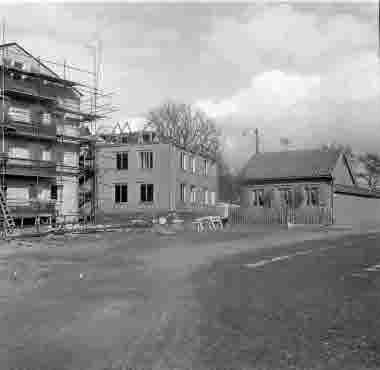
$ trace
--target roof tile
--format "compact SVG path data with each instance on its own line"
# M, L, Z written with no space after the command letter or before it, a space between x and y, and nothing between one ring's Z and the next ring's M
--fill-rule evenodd
M341 152L333 150L312 149L314 150L298 150L275 152L261 153L253 155L247 163L242 172L242 179L245 181L250 181L268 179L276 179L327 176L331 174L335 167Z

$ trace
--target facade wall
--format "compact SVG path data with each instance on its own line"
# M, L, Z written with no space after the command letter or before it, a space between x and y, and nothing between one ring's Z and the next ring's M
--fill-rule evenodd
M77 219L79 212L79 203L78 196L79 198L78 186L78 176L70 176L64 175L58 177L57 183L58 187L57 192L57 201L56 208L58 212L58 217L65 217L67 221L71 220L73 221Z
M354 195L342 194L334 194L334 220L337 225L355 225L366 224L367 226L372 225L378 225L380 222L380 199L376 198L368 198Z
M320 197L320 206L327 208L331 208L331 186L329 182L321 181L301 181L299 182L280 182L282 183L276 182L270 184L260 185L249 185L241 187L241 203L240 203L242 207L254 207L250 202L250 192L253 190L259 190L263 189L264 191L269 190L274 188L279 189L285 188L290 189L294 191L297 187L301 186L305 187L307 186L319 189ZM308 207L305 199L299 208Z
M197 207L205 205L213 205L212 201L215 203L218 199L218 189L217 166L215 162L198 155L186 152L178 148L174 148L175 153L173 157L176 163L174 165L176 170L175 174L176 192L175 200L176 208ZM185 153L186 169L183 169L181 163L181 153ZM185 203L181 198L181 184L184 184L185 194ZM192 202L191 195L191 187L195 187L195 202ZM207 160L207 165L208 169L206 176L204 172L204 161ZM192 170L191 161L194 161L194 170ZM204 194L207 190L207 195Z
M99 145L96 150L96 161L97 183L96 187L97 207L100 212L109 213L121 213L130 211L150 209L168 209L170 205L169 197L170 187L170 175L169 166L171 161L169 149L169 145L165 144L144 144L138 145L123 144L119 145ZM153 203L142 203L140 197L140 184L153 184L154 188ZM153 151L153 169L143 169L139 168L139 153L142 151ZM128 201L124 203L115 203L115 184L128 184ZM128 169L117 169L117 152L128 152Z
M4 150L8 152L9 158L7 169L6 182L10 199L18 203L32 200L29 193L30 185L38 183L39 189L38 200L51 201L51 186L59 184L61 193L61 200L57 202L57 210L61 213L73 214L78 213L78 163L79 143L68 143L66 139L57 138L57 134L63 134L73 136L79 136L79 125L78 116L74 119L63 112L62 108L67 108L79 110L80 104L80 96L74 89L49 81L41 75L36 79L18 72L11 72L5 72L5 89L10 92L4 110L7 123L11 129L6 137L6 145ZM45 77L55 75L16 45L7 47L5 64L12 68L39 73L44 73ZM65 164L67 168L62 167L61 162Z
M17 177L13 177L8 179L7 184L7 197L9 201L17 202L21 202L30 200L31 196L30 191L31 185L37 183L31 179L29 182L24 178ZM50 200L52 180L44 178L40 178L38 184L41 191L40 195L40 199L46 200Z
M187 186L192 185L215 192L216 197L217 187L216 164L209 164L208 176L203 176L200 171L201 158L197 157L197 162L196 174L181 169L180 150L171 144L161 143L154 144L97 144L96 153L97 189L96 190L97 206L99 213L112 214L119 214L137 211L164 211L182 208L187 204L180 203L180 184L185 182ZM140 192L140 184L154 184L154 201L150 203L141 203ZM139 169L139 151L153 151L153 169ZM128 184L128 202L115 203L115 184ZM117 152L128 152L128 169L117 169Z

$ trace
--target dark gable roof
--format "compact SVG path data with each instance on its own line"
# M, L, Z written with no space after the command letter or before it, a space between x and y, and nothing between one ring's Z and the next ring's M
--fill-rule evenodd
M16 47L42 66L47 71L52 74L52 76L59 80L63 81L64 79L57 73L49 67L39 59L34 56L19 44L16 42L9 42L11 43L0 44L0 50L4 48L6 48L14 46ZM83 96L83 93L73 86L68 87L74 91L81 96Z
M42 62L37 58L30 53L24 48L19 44L16 42L9 42L11 43L0 44L0 49L5 48L12 46L16 46L18 48L38 63L55 76L55 77L60 78L60 76L45 64Z
M317 149L313 150L298 150L275 152L262 153L253 155L241 172L241 179L243 182L259 180L294 179L299 178L307 178L331 176L332 172L336 166L340 153L335 150L326 150Z

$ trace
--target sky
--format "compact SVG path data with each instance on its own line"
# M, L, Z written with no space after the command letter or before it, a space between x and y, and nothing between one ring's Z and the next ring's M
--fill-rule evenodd
M100 87L106 91L115 93L111 102L120 109L100 124L109 128L117 122L134 121L168 99L194 104L211 116L222 130L226 159L233 167L240 167L255 151L254 136L241 136L246 128L259 129L261 151L283 150L279 139L288 138L292 149L314 147L326 143L337 142L351 145L356 151L380 151L380 76L378 52L377 2L316 1L291 1L287 2L263 1L246 3L187 2L151 3L140 2L16 3L0 2L0 14L6 19L6 42L17 41L33 55L60 62L66 59L69 64L85 69L92 69L93 58L87 45L101 41L101 60ZM89 78L84 72L81 77Z

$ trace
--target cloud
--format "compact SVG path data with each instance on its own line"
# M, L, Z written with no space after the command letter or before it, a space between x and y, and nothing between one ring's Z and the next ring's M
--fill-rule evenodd
M308 12L296 10L293 6L285 4L272 4L258 9L245 23L232 18L215 19L210 35L206 39L208 46L222 57L247 70L253 70L258 67L273 68L298 68L312 70L323 67L333 59L347 55L351 55L354 50L362 50L376 46L377 41L376 22L369 23L367 21L349 14L340 14L328 17L319 15L315 12Z
M259 127L265 150L280 150L280 137L289 137L296 147L318 146L323 143L335 141L350 144L360 150L376 150L380 139L378 127L380 114L379 102L380 98L379 69L376 53L363 53L350 58L345 58L320 74L299 74L276 70L266 71L255 75L251 78L250 85L237 91L233 94L218 101L208 100L197 101L197 105L220 124L225 133L225 149L229 162L239 166L254 150L254 139L249 137L241 138L241 131L248 127Z
M241 137L241 131L245 128L259 127L262 150L280 150L280 137L291 138L293 148L317 146L323 143L334 141L351 144L359 150L377 150L380 137L378 127L380 116L380 88L379 79L380 73L377 52L376 12L371 18L367 12L365 20L362 14L334 11L328 13L324 7L317 7L304 11L290 5L271 4L257 8L244 21L230 18L215 20L207 42L210 50L239 67L243 74L250 76L247 83L228 95L197 100L196 104L219 123L224 130L225 151L230 164L240 167L255 150L253 137Z
M316 75L305 76L294 74L290 74L277 70L272 70L261 73L252 77L249 87L242 89L232 96L218 102L214 102L210 100L200 101L196 104L209 115L214 118L233 114L255 118L273 118L278 117L295 105L308 98L320 85L320 77Z

